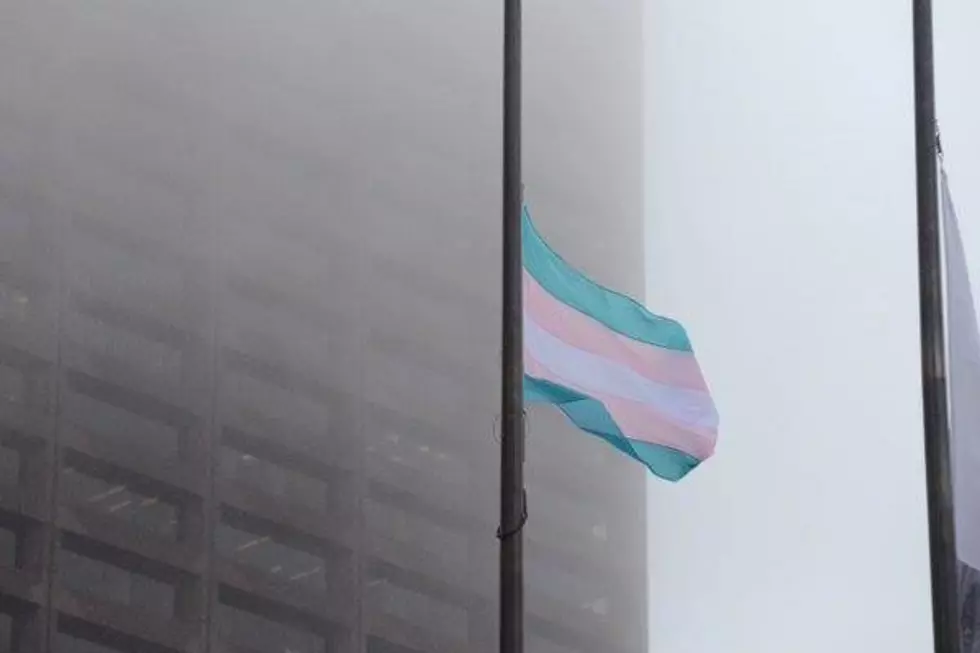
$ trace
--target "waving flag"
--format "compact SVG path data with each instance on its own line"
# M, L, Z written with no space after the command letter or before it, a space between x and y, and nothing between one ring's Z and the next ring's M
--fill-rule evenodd
M577 427L604 440L647 466L654 474L676 482L713 453L718 425L718 416L685 331L676 321L652 314L633 299L601 287L570 266L548 246L535 229L525 209L522 229L523 257L525 401L556 405Z

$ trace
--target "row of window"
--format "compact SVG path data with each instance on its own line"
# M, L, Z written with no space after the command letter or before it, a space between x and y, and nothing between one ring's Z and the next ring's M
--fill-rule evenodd
M126 605L163 620L175 617L178 587L193 580L151 561L145 561L131 555L123 555L109 547L82 537L66 534L59 550L59 577L62 586L79 594ZM330 559L307 544L305 549L298 548L295 540L287 542L273 535L260 535L255 529L245 530L242 526L248 517L232 516L220 524L216 532L216 548L222 556L259 571L270 577L318 592L326 592L337 569L329 570ZM364 609L379 611L411 624L463 642L469 637L467 609L454 601L440 598L416 587L404 574L388 575L385 565L371 567L373 576L365 581ZM528 566L529 587L548 588L555 598L566 599L570 596L591 597L579 607L604 617L610 611L609 601L575 575L551 565L545 559L533 559ZM0 529L0 565L15 566L20 533L14 523ZM96 500L104 500L107 491L91 496ZM111 496L122 497L123 491L110 492Z
M328 641L319 634L295 628L234 607L222 604L216 620L221 638L246 650L261 653L323 653L330 650ZM105 644L64 632L58 632L54 650L58 653L144 653L145 649L115 646L111 648ZM532 633L528 635L525 646L527 653L581 653L581 651L548 640ZM0 649L12 653L28 653L24 647L17 648L14 634L15 622L12 616L0 612ZM386 640L377 636L367 636L367 653L425 653Z
M330 650L329 638L322 633L263 616L258 612L246 610L222 601L218 606L214 621L219 639L232 644L245 651L260 653L325 653ZM146 643L134 638L122 636L108 629L88 624L79 624L62 616L61 630L55 636L52 650L56 653L159 653L177 653L167 649ZM18 633L18 627L24 625L30 613L11 614L0 612L0 649L6 653L33 653L26 638Z
M464 510L470 509L471 486L478 480L465 457L442 437L433 438L423 431L386 427L384 421L377 421L367 433L365 461L369 478L393 483L437 505L459 506ZM294 467L227 447L220 449L219 470L224 478L240 479L262 488L266 492L319 508L330 500L328 482L321 476L298 473ZM68 406L93 429L116 439L120 446L133 447L133 435L140 435L140 446L155 456L172 459L179 455L180 433L176 428L82 396L69 396ZM587 505L568 500L560 493L548 492L546 503L552 508L541 517L549 524L547 531L563 532L563 541L578 543L593 542L602 547L608 539L608 529L600 512L592 514ZM273 391L249 377L243 377L242 386L253 388L246 396L256 402L267 400ZM324 406L309 403L310 416L313 421L328 423L332 415ZM283 412L284 417L302 412L300 400L280 390L284 398L290 398L291 409ZM491 479L485 474L481 482L481 487L489 487Z
M119 237L119 227L102 225L92 233L90 229L76 229L77 238L70 249L71 294L109 298L166 322L184 314L189 281L179 257L172 260L160 255L146 256L145 247L133 249L124 245L128 237ZM292 302L273 301L265 312L247 309L251 305L269 304L269 289L263 296L250 293L243 297L239 292L241 284L229 283L226 290L232 291L224 303L237 308L225 320L228 333L223 336L234 341L238 332L246 330L257 333L255 327L266 321L264 333L276 335L267 339L267 343L276 345L262 347L263 354L272 354L275 349L307 351L305 359L298 359L306 366L322 358L321 371L329 369L328 361L320 353L336 349L336 345L327 346L329 333L345 321L348 339L356 336L349 319L334 315L330 325L319 321L308 328L301 328L310 307ZM80 345L93 351L113 354L142 369L172 380L180 373L181 353L161 343L123 331L101 320L94 320L89 316L72 316L66 331ZM306 293L302 303L313 302L318 293Z
M288 461L288 452L268 453L248 444L248 438L239 437L218 449L217 470L220 478L237 481L268 494L321 510L348 499L348 487L331 492L330 482L321 476L296 470L298 460ZM87 473L83 466L68 464L63 475L62 494L90 509L129 523L172 540L178 540L181 504L151 488ZM399 481L398 467L421 480L420 488L434 490L428 499L438 506L440 486L447 492L465 493L468 481L465 463L444 449L393 429L381 430L368 447L368 472L380 479ZM369 533L439 557L449 569L465 569L468 564L468 527L457 524L455 528L441 525L439 515L424 517L426 508L368 499L362 507ZM146 420L133 413L78 395L75 400L103 419L97 427L102 434L111 429L113 437L130 447L132 435L153 427L157 435L148 441L158 446L168 439L177 440L177 431L155 420ZM547 577L559 577L549 572L542 576L539 586L556 590L546 592L558 601L576 597L582 607L602 614L608 610L600 597L591 596L584 582L576 589L547 582ZM0 477L14 483L19 475L19 456L16 450L0 447ZM264 571L290 579L296 574L310 572L306 577L323 582L323 574L311 568L288 574L270 564ZM605 540L607 533L603 524L588 526L594 539ZM580 511L560 509L570 524L581 518ZM264 550L260 542L249 547L257 554ZM172 450L157 449L166 457ZM441 481L433 484L433 476ZM269 536L257 534L256 539Z
M107 549L100 552L90 543L65 537L59 550L58 571L61 586L80 595L92 597L103 601L122 604L158 618L168 620L174 617L177 586L173 582L149 575L146 569L139 571L118 566L110 561L115 553ZM92 557L101 554L100 558Z
M159 321L168 322L185 313L189 280L179 257L170 260L160 254L147 257L144 246L133 250L119 234L130 230L105 224L96 229L76 229L78 237L70 249L71 294L110 298L125 305L139 306L138 311L156 316ZM268 336L260 350L266 355L275 355L275 350L306 351L299 359L293 354L287 357L306 367L317 361L318 375L330 377L329 352L336 358L352 345L357 336L350 319L335 315L326 323L318 321L302 328L310 302L318 303L315 298L322 295L322 283L316 292L304 293L303 300L269 302L269 288L263 296L252 293L244 297L238 292L240 284L228 283L226 290L231 291L221 304L236 308L224 320L223 340L235 341L239 332L264 333ZM175 381L182 364L181 352L147 338L125 333L102 320L73 316L66 328L70 336L88 350L118 357L148 372ZM424 365L411 365L415 375L425 374L446 393L457 392L459 384L450 377L469 379L475 372L459 370L447 376L424 369ZM384 394L385 380L398 373L399 366L384 370L386 363L381 360L371 362L380 372L371 387ZM330 335L339 324L346 340L331 344ZM487 364L492 364L494 347L489 346ZM286 405L277 398L269 402L273 410L276 405ZM260 343L261 339L250 337L242 343ZM462 401L475 393L460 394ZM289 282L294 288L299 282L294 279ZM411 354L410 348L398 356ZM254 305L258 311L247 308Z
M71 312L67 314L66 325L67 337L76 345L94 357L107 357L115 360L126 361L127 365L150 373L153 377L163 379L170 383L179 384L183 368L185 356L183 349L142 334L131 328L124 329L111 326L106 319L79 312Z
M61 479L61 494L66 500L121 521L127 522L141 530L169 540L178 540L182 506L170 497L160 494L146 484L119 478L112 473L98 476L84 465L73 466L69 464L63 471Z
M449 438L391 428L370 429L365 445L367 473L373 481L397 480L396 486L411 485L414 479L430 504L467 502L473 472L467 463L466 449ZM186 506L178 492L161 491L152 484L100 473L89 466L68 464L61 478L61 494L75 503L173 541L180 540ZM329 555L309 545L297 545L297 538L254 521L222 519L215 532L215 545L222 556L284 582L324 592L331 577ZM179 459L190 417L142 410L91 392L67 392L62 409L71 419L122 449L138 448L146 459ZM91 294L130 299L135 296L156 315L171 315L185 284L180 271L93 243L86 244L86 254L72 262L74 288ZM81 546L62 549L63 586L166 616L173 614L176 598L175 581L117 566ZM267 494L314 507L327 506L339 493L328 474L298 472L299 463L236 443L222 445L215 454L218 478L249 484ZM91 311L70 312L65 326L71 340L86 350L151 371L163 378L179 380L185 360L184 350L163 338L147 337L145 330L121 328ZM366 499L361 507L370 537L386 538L442 557L447 566L465 568L469 562L467 529L450 526L396 501ZM335 414L330 407L307 392L296 392L294 377L263 376L229 370L222 379L223 392L240 403L258 406L265 415L283 423L300 422L328 431ZM468 637L465 609L382 577L369 580L370 606L410 623L434 625L459 640ZM285 622L273 620L264 626L255 612L229 606L235 617L227 620L253 624L241 644L254 647L267 636L269 645L257 648L263 652L288 641L285 650L314 651L323 643L319 634L294 636L277 628ZM29 384L16 368L0 368L0 401L24 402ZM609 608L573 581L560 583L562 599L574 594L597 613ZM0 473L13 478L21 474L17 453L8 462L0 455ZM12 290L2 303L26 312L29 302ZM16 564L17 531L10 531L8 543L11 565ZM125 279L111 273L119 268L135 271ZM402 369L399 383L412 376Z
M103 319L94 317L88 313L71 313L68 322L68 333L87 349L153 370L173 380L179 377L183 356L181 349L125 329L116 328ZM297 394L247 375L229 374L223 384L226 393L245 405L259 405L274 418L316 425L320 428L329 428L331 411L320 404L301 398ZM15 373L0 374L0 399L22 400L25 393L24 379ZM428 460L424 467L420 461L414 466L437 478L447 478L445 471L450 466L437 464L447 456L444 450ZM175 456L179 447L178 438L174 436L162 438L153 435L154 449L151 453ZM165 274L153 269L146 273L148 277L176 292L180 287L178 270ZM130 433L144 431L131 423L125 425L124 430ZM111 424L121 422L116 414L105 421ZM396 458L396 462L403 462L406 458ZM92 259L104 261L100 255ZM136 266L137 260L127 262ZM379 446L388 446L386 440ZM453 468L460 471L461 465Z
M144 484L121 481L111 474L99 476L86 469L86 464L72 464L69 460L62 477L62 495L90 510L99 512L170 540L178 540L182 505L171 496L165 496ZM346 499L346 493L330 492L330 483L322 477L306 474L273 458L246 445L239 439L231 445L222 445L218 451L217 470L220 478L237 481L261 491L300 504L322 509ZM468 565L468 528L443 526L437 514L434 518L424 517L424 507L368 499L361 507L370 536L384 538L439 557L448 569L465 569ZM461 465L451 455L429 445L415 442L391 430L377 440L368 460L376 460L380 478L391 477L391 465L406 467L418 471L427 471L451 477ZM604 605L585 582L573 587L553 580L564 576L576 581L579 577L541 568L540 580L532 579L532 583L543 588L557 601L577 596L582 606L603 614ZM19 475L20 457L16 450L0 446L0 478L14 484ZM314 566L291 573L272 564L265 571L291 580L297 573L322 585L324 574ZM268 535L254 534L244 550L260 556L273 543ZM122 437L132 433L123 420L108 420ZM601 523L591 527L593 536L602 541L607 535ZM566 516L572 520L577 519L576 511L568 510ZM466 488L465 479L459 478L456 488ZM85 456L75 455L74 460L84 460Z
M58 552L57 568L60 587L79 595L104 602L121 604L163 621L174 619L179 614L177 604L181 596L180 590L197 581L165 566L76 535L64 534ZM324 653L326 649L324 630L314 619L291 616L273 604L230 589L222 589L214 619L221 637L258 653ZM321 587L325 586L323 564L314 557L229 527L222 527L216 537L219 549L248 563L271 568L299 582ZM144 653L147 649L140 645L121 643L106 630L90 626L87 636L64 635L55 649L58 653L100 651ZM14 526L6 527L0 519L0 566L15 567L20 531ZM0 650L21 653L14 646L14 616L0 612ZM0 587L0 611L5 602Z
M326 653L329 647L330 632L284 614L272 607L253 602L250 597L224 589L219 595L219 605L214 620L220 638L248 651L258 653Z

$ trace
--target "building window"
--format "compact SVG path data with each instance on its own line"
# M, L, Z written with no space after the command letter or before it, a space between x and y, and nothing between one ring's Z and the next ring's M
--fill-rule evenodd
M424 425L416 424L397 425L394 418L390 420L370 416L365 428L367 473L371 479L410 490L415 494L437 505L445 505L447 500L458 505L460 498L465 498L472 481L471 469L468 461L449 447L437 433L428 431Z
M542 638L532 634L528 634L526 641L526 649L527 653L581 653L580 651L563 646Z
M118 446L130 454L138 454L149 460L157 459L174 460L178 458L180 446L180 431L172 425L119 406L83 394L66 392L64 411L71 421L108 443Z
M535 504L548 506L548 510L543 512L539 518L540 524L532 536L549 545L564 549L596 551L604 548L609 538L609 526L606 519L609 509L603 510L592 497L577 497L557 491L539 483L533 485L529 500Z
M176 540L181 511L177 504L152 488L149 483L143 484L114 473L114 469L106 465L89 465L84 457L70 455L63 471L61 482L61 494L67 502L131 524L142 530L149 531L171 540Z
M17 565L17 557L18 533L6 526L0 524L0 566L8 568L15 568Z
M59 554L59 575L62 585L72 592L105 601L123 604L164 619L170 619L174 616L175 584L162 579L159 574L149 575L151 563L121 555L103 545L85 540L75 536L65 535Z
M178 653L168 648L127 637L111 634L97 627L88 626L82 629L87 631L84 637L66 632L59 632L56 637L54 646L52 650L56 653Z
M366 653L422 653L424 652L413 649L373 636L368 636L367 639Z
M31 314L31 299L28 293L15 285L0 279L0 322L16 324L27 322Z
M316 543L272 527L237 511L225 510L215 532L215 549L225 557L245 566L258 570L275 579L294 586L321 592L327 588L327 572L324 554L318 548Z
M464 608L453 605L406 587L394 583L387 579L374 579L368 583L365 599L368 605L417 627L433 632L443 634L458 640L464 641L468 639L468 611Z
M16 485L19 481L21 465L21 452L5 443L0 444L0 483L11 485Z
M223 478L253 487L265 493L321 509L326 505L330 489L324 480L284 466L267 455L249 447L247 452L241 446L224 444L221 448L219 462L219 472Z
M257 604L253 604L236 596L232 597L222 590L215 620L217 631L221 639L230 644L242 647L249 651L260 651L264 653L327 653L327 640L322 634L287 620Z
M325 432L331 424L331 408L325 404L306 397L279 385L278 383L236 371L229 371L225 376L223 388L230 398L240 405L248 407L264 417L282 421L287 424L294 424L321 432Z
M0 404L22 404L26 403L27 397L27 383L24 375L22 371L4 364L0 361Z
M602 584L558 566L544 556L529 556L525 570L528 591L536 592L552 599L604 617L609 611L609 601Z
M8 597L1 597L0 602L0 650L4 653L35 653L36 645L36 636L40 635L39 629L29 632L32 625L38 625L34 619L39 612L39 607Z
M424 438L405 433L393 428L389 428L377 433L368 446L368 452L375 458L383 457L386 461L406 466L425 474L435 474L442 478L463 483L467 477L467 462Z
M63 633L58 633L56 649L57 653L123 653L118 649L111 649L105 646L86 640L82 639Z
M471 417L474 410L481 411L487 407L485 402L478 399L480 393L474 393L470 387L443 372L394 358L386 353L368 348L365 366L365 395L368 400L390 409L406 413L417 419L425 419L432 409L438 407L442 414L458 423Z
M14 650L13 632L14 630L14 621L11 615L0 612L0 650L5 651L10 651Z
M399 546L408 546L427 553L444 565L454 570L467 569L469 544L468 535L442 526L412 511L407 510L368 497L364 504L364 514L367 528L372 537L379 537L393 541Z
M0 513L0 567L11 568L18 568L21 566L19 558L19 546L23 536L24 530L24 524L15 516L4 513Z
M61 613L58 617L58 630L51 649L53 653L180 653L170 648L133 637L112 629L104 625L75 618Z
M169 261L163 262L157 257L147 257L144 251L135 251L128 247L120 247L115 243L111 244L105 240L91 237L96 230L104 232L98 236L108 235L110 239L119 242L126 238L118 238L123 230L110 227L106 229L103 222L99 228L85 231L76 229L74 233L78 235L72 242L72 276L75 286L98 295L106 294L165 310L173 303L169 299L179 296L183 289L183 268ZM119 274L118 270L125 270L127 274Z
M329 371L348 372L336 368L336 352L340 342L354 333L352 317L337 309L333 296L326 306L322 305L323 297L316 288L304 293L296 279L279 278L279 272L268 269L256 269L253 265L247 277L233 273L228 276L228 303L225 308L231 317L225 335L228 346L243 352L260 353L264 359L288 366L296 365L301 369L322 371L318 378L330 378Z
M180 350L168 344L147 338L128 330L121 329L100 319L81 313L69 313L67 327L68 337L85 350L99 356L106 356L119 361L124 361L127 365L174 383L179 383L183 356Z

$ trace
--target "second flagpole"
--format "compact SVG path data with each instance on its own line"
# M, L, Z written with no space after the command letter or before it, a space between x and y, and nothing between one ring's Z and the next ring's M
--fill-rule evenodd
M524 457L522 290L521 218L523 209L521 159L522 85L521 63L522 49L522 0L504 0L503 59L503 154L502 233L503 237L502 276L501 450L500 489L499 647L500 653L523 653L524 625L523 527L526 517L523 471Z
M941 232L939 207L938 144L935 108L933 37L931 0L913 0L913 15L918 237L922 381L928 513L929 522L934 642L936 653L956 653L959 649L953 508L944 317Z

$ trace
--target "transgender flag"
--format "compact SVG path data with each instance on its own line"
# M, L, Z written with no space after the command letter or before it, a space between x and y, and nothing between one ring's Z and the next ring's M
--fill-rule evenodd
M522 227L523 257L525 401L556 405L577 427L604 440L647 466L655 474L672 482L680 479L713 453L719 419L684 328L672 320L652 314L634 300L597 285L570 266L547 245L535 229L525 209Z

